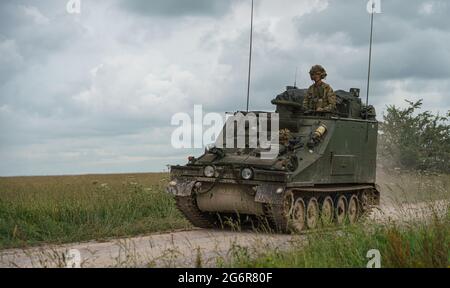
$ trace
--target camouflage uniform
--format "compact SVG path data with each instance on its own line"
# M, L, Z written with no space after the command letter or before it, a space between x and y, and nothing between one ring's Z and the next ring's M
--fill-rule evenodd
M279 143L286 146L289 144L289 140L291 137L292 136L290 130L288 129L281 129L279 132Z
M304 99L303 106L305 110L322 111L331 112L335 111L336 107L336 96L331 86L325 83L321 81L310 86ZM322 79L325 79L327 75L326 70L320 65L316 65L311 68L310 72L311 80L317 81L317 79L314 79L313 76L318 76Z
M323 82L318 85L314 84L310 86L304 99L303 106L305 110L311 110L316 111L319 107L324 111L331 112L335 111L336 107L336 96L331 86Z

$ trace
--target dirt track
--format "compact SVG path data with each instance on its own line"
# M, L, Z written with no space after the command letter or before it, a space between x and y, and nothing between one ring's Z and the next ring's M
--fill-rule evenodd
M6 250L0 252L0 267L65 267L68 262L77 262L69 260L79 258L81 267L192 267L201 265L203 267L217 266L222 259L226 259L233 247L244 246L259 249L277 248L282 249L288 247L292 240L301 241L304 236L300 235L284 235L198 229L187 231L180 231L162 234L155 234L125 239L112 240L107 242L92 242L33 248L24 250L20 249ZM376 221L395 221L412 220L416 218L426 218L430 216L430 204L419 203L415 204L404 205L401 209L385 204L381 210L374 213L371 217ZM435 210L440 211L447 203L443 201L437 201L432 204Z
M227 253L233 245L271 247L277 247L281 245L287 245L292 236L286 235L278 235L258 234L250 232L239 232L195 229L190 231L182 231L163 234L158 234L110 241L102 243L94 242L71 244L55 247L45 247L26 250L13 250L3 251L0 255L0 267L66 267L63 255L71 249L77 249L81 255L81 267L146 267L150 266L163 267L195 267L200 256L202 266L215 266L218 258L227 256Z

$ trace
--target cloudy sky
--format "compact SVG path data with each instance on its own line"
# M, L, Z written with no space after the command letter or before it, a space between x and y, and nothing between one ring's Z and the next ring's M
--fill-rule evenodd
M202 104L206 111L231 111L245 108L246 81L248 54L250 0L81 0L81 14L68 14L65 1L59 0L7 0L0 2L0 175L33 175L162 171L168 163L182 163L192 151L171 149L170 136L174 128L170 124L171 116L177 112L193 113L193 104ZM256 0L251 109L272 110L270 100L286 86L293 84L295 71L298 66L298 86L310 86L307 72L312 64L322 64L328 69L328 81L335 90L361 87L364 96L367 73L369 15L366 11L367 0ZM446 1L407 1L381 0L382 13L375 16L375 22L371 100L381 115L387 104L404 105L404 100L424 99L424 108L445 114L450 108L450 29L450 3Z

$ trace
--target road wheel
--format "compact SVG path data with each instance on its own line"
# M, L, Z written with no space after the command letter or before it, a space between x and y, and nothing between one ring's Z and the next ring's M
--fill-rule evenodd
M285 195L283 201L283 211L286 217L289 217L292 213L292 211L294 203L294 195L292 191L288 191Z
M359 207L360 208L362 213L370 212L370 210L376 203L376 199L374 194L371 190L367 189L368 190L365 190L361 193L359 203L360 204Z
M357 221L358 215L358 200L356 196L354 195L352 195L348 203L348 218L350 223L353 224Z
M304 230L305 226L306 210L305 204L302 198L298 198L295 202L293 207L291 221L292 230L296 232L300 232L300 231Z
M317 227L319 220L319 205L317 200L315 197L311 197L308 202L306 212L306 217L307 227L310 229L314 229Z
M347 201L346 200L345 196L341 195L336 202L335 209L335 215L337 224L340 225L344 224L346 216Z
M334 205L333 201L331 197L327 196L327 197L323 199L321 206L321 221L323 226L328 226L332 224L333 223L334 215Z

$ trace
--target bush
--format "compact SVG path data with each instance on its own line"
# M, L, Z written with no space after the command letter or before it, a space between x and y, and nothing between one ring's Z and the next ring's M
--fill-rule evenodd
M387 112L383 117L383 122L380 126L380 133L378 150L378 154L382 162L391 166L409 169L420 170L427 170L448 173L450 172L450 127L449 123L450 115L450 110L446 116L434 115L428 111L417 114L416 111L420 109L422 105L422 100L415 102L408 101L409 107L401 109L393 105L387 107Z

